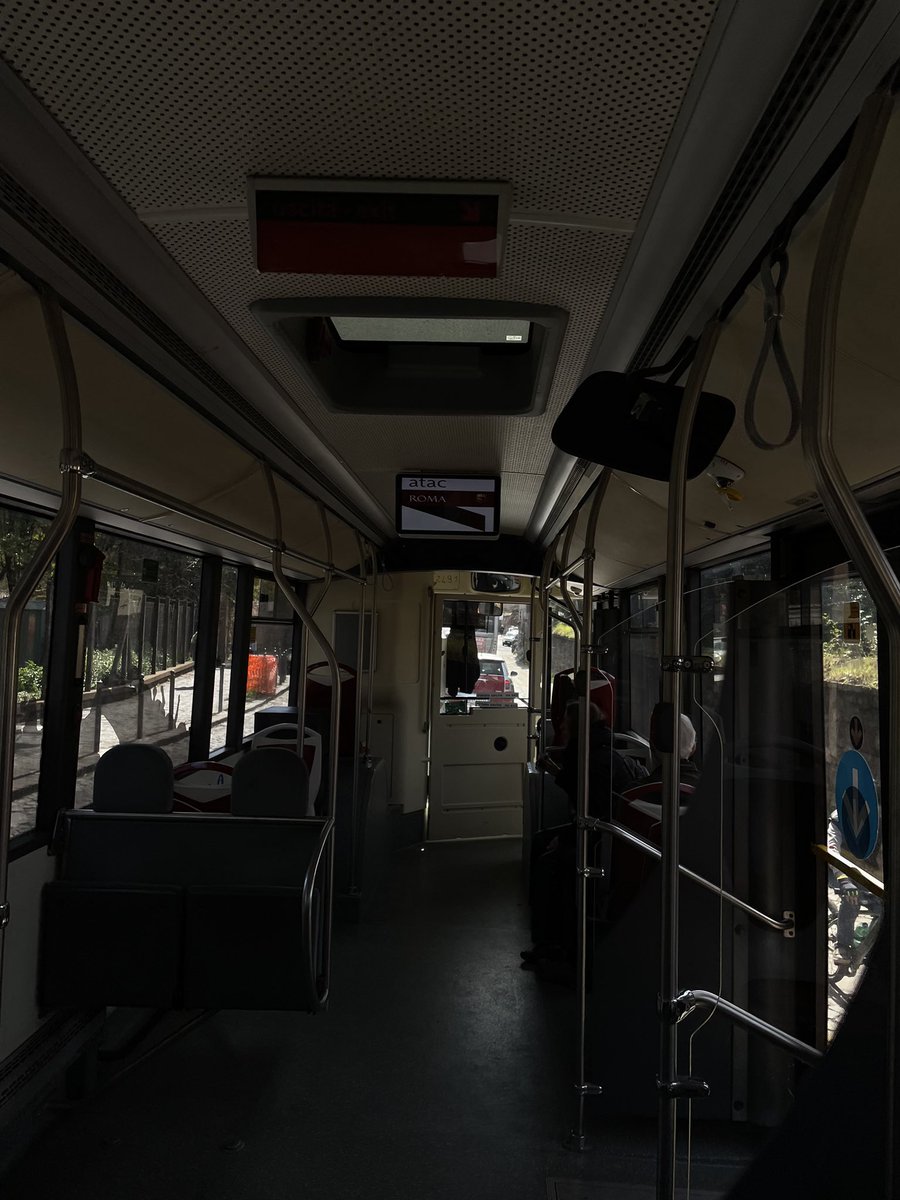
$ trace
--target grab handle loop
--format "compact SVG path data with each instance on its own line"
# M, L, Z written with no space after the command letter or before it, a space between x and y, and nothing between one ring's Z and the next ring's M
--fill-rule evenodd
M769 451L781 448L791 443L799 431L801 423L801 399L781 335L781 322L783 315L783 293L788 271L788 257L783 249L771 251L762 262L760 276L764 294L764 314L765 328L762 345L751 377L744 408L744 424L747 435L758 448ZM761 434L756 422L756 401L761 378L770 353L773 353L790 405L790 427L782 441L771 442Z

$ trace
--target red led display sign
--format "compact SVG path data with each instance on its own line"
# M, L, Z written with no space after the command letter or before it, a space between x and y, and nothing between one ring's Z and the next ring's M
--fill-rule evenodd
M498 274L500 254L501 197L499 193L371 190L372 184L360 184L360 191L305 189L302 184L267 186L271 181L251 181L251 216L254 221L256 264L260 271L317 274L494 278Z

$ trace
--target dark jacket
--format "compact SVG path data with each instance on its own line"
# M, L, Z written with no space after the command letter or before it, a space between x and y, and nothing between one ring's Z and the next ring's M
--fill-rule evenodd
M681 783L695 788L700 778L700 769L693 760L681 759L679 777ZM638 783L647 783L662 782L662 765L658 764L651 773Z
M591 725L589 733L589 815L602 819L610 819L610 792L619 793L641 781L636 778L624 757L613 749L611 730L598 721ZM560 763L560 770L556 777L556 783L567 793L573 812L577 805L578 767L578 739L574 736L565 747L554 751Z

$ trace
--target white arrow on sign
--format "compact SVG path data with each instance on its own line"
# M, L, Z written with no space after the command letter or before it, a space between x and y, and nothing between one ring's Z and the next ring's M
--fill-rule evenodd
M852 784L848 795L845 794L845 803L849 812L850 826L854 836L858 838L869 816L868 806L858 787L859 777L859 768L852 768Z

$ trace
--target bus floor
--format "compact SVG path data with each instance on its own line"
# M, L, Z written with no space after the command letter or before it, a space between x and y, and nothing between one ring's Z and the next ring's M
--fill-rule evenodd
M519 968L519 949L527 944L527 911L521 892L521 844L517 839L436 845L399 851L375 912L361 924L336 927L331 1008L318 1016L273 1012L220 1011L130 1071L57 1115L0 1184L4 1200L389 1200L582 1200L622 1196L633 1200L653 1194L655 1122L623 1122L592 1129L589 1150L575 1154L561 1144L574 1116L575 994ZM735 1164L720 1138L695 1175L695 1198L723 1195Z

